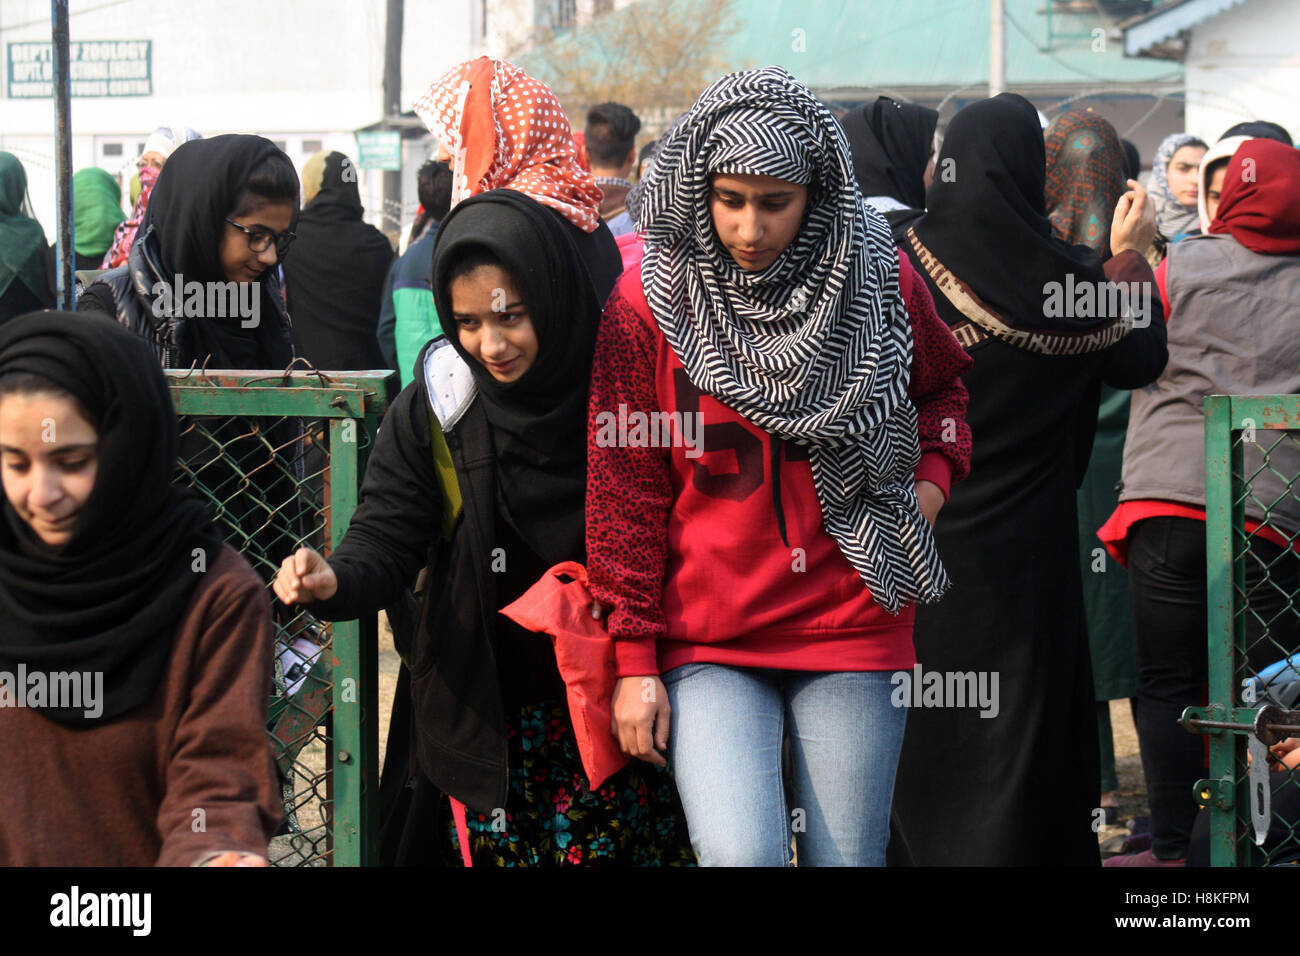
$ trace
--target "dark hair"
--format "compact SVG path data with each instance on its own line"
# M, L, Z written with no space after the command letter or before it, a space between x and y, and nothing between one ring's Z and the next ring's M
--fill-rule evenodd
M433 221L441 221L449 212L452 183L452 172L448 163L431 160L422 165L417 173L417 194L421 205Z
M9 372L0 375L0 398L10 395L31 395L42 394L70 400L83 418L99 432L101 424L100 416L91 412L77 396L63 386L44 376L29 372Z
M1220 137L1220 141L1233 136L1242 135L1254 138L1272 139L1290 147L1294 145L1292 138L1288 131L1279 124L1268 121L1257 121L1240 122L1230 128Z
M451 282L469 274L482 266L495 266L509 273L510 271L494 252L486 246L473 244L466 244L455 250L451 255L446 268L445 279L449 287Z
M417 194L423 211L413 222L407 243L414 242L423 232L430 222L440 222L447 214L450 208L450 202L452 182L452 172L449 165L445 162L431 160L424 163L417 172Z
M513 283L518 287L520 283L509 268L491 249L483 245L467 244L456 249L451 255L447 264L445 276L446 294L449 300L452 281L470 274L480 267L493 266L501 269L511 277Z
M641 121L630 108L618 103L608 102L593 107L587 114L585 133L585 143L588 156L591 162L603 168L617 168L622 166L629 152L634 148L635 138L641 127Z
M646 143L641 149L638 157L637 170L638 180L644 173L647 162L652 161L658 150L661 138Z
M1224 156L1213 161L1205 168L1205 179L1207 194L1212 179L1217 170L1221 168L1226 168L1232 157Z
M297 209L300 196L298 176L289 158L281 150L269 155L251 170L236 196L231 215L236 218L249 215L268 203L289 202Z
M1141 169L1141 162L1139 152L1135 144L1126 139L1121 139L1121 144L1125 157L1127 169L1127 175L1129 179L1138 179Z

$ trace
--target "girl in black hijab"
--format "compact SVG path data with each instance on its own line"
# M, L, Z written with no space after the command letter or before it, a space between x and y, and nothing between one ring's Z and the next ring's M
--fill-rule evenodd
M1110 230L1111 257L1103 267L1096 251L1054 237L1045 204L1045 146L1035 107L1020 96L1005 94L963 108L948 127L939 163L956 175L936 180L927 194L927 212L909 232L906 250L930 284L939 313L975 361L965 376L974 451L970 479L955 488L934 529L954 586L940 605L917 608L916 653L927 672L975 674L998 688L996 703L983 710L959 706L914 709L908 719L894 805L913 856L919 865L1098 865L1093 812L1099 800L1098 748L1077 545L1076 488L1087 466L1096 419L1098 382L1128 390L1155 380L1166 360L1164 324L1150 269L1142 255L1154 232L1154 217L1136 181L1119 201ZM1097 307L1106 279L1128 283L1139 293L1128 311Z
M172 482L179 439L167 387L150 350L120 326L96 316L46 311L18 317L0 329L0 457L5 495L0 533L0 682L0 736L7 742L0 752L0 865L191 865L227 852L262 865L279 813L274 771L263 729L270 675L269 613L261 583L241 557L221 541L202 502ZM192 829L194 808L203 808L205 827Z
M455 848L447 795L469 806L467 854L477 863L548 865L583 863L679 863L693 860L671 777L648 768L628 767L592 792L585 783L550 639L522 630L497 613L561 560L583 561L587 387L601 305L570 228L560 215L520 192L499 188L458 204L441 224L433 259L433 292L445 336L425 346L414 382L402 391L385 418L348 533L328 561L305 548L284 562L274 588L285 603L312 603L313 614L345 620L390 604L427 563L427 584L412 647L399 648L406 662L398 687L385 766L384 861L402 864L437 862Z
M161 172L127 263L104 273L79 297L78 311L101 311L113 317L151 344L160 363L166 368L249 369L285 370L294 356L278 263L292 242L298 204L298 178L288 157L265 137L232 134L186 142L174 151ZM301 468L270 448L300 452L292 420L273 426L268 441L238 420L209 426L207 439L199 430L187 431L181 456L184 461L204 460L200 479L214 500L222 501L224 516L241 530L253 546L240 549L247 554L260 553L268 571L275 567L304 531L297 516L316 506L297 502L301 488L287 476Z
M293 358L289 321L277 267L292 241L298 209L298 180L290 159L270 141L260 136L230 134L188 142L176 149L161 172L128 262L99 276L78 299L78 311L97 310L114 317L151 343L163 367L187 367L196 363L211 369L285 368Z
M939 115L937 111L917 104L898 102L882 95L872 103L849 111L841 120L853 157L855 173L862 195L885 217L897 242L901 242L906 230L925 212L925 193L933 177L935 137Z

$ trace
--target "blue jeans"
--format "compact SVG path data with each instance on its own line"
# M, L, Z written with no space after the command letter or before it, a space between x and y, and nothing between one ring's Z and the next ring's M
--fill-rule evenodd
M894 781L904 732L906 709L891 705L891 672L807 672L744 668L694 662L662 674L671 709L668 756L686 814L691 842L702 866L789 866L791 837L796 840L799 866L879 866L884 864ZM788 735L792 767L792 807L787 807L782 768L782 744Z

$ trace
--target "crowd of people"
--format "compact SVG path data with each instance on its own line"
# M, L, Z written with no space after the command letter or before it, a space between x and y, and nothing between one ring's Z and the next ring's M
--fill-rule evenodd
M265 728L275 617L298 605L325 622L387 612L401 663L381 782L381 859L387 865L1098 865L1097 814L1114 823L1118 786L1108 702L1131 698L1151 811L1151 838L1107 865L1178 866L1197 856L1192 782L1205 775L1202 741L1177 725L1182 708L1205 703L1207 609L1202 399L1209 394L1300 394L1300 339L1291 328L1300 291L1300 154L1276 123L1244 123L1213 144L1178 131L1160 143L1144 188L1138 151L1093 109L1070 108L1046 124L1029 100L1010 92L964 106L942 131L938 111L886 97L836 112L780 67L723 75L660 136L637 148L642 121L625 104L597 104L576 133L550 88L509 63L480 56L444 74L414 106L440 147L418 173L419 212L403 255L365 219L353 160L337 151L315 155L301 171L268 139L162 127L147 142L129 217L112 176L86 169L75 177L78 268L88 268L74 314L51 311L51 251L25 207L22 165L0 152L0 611L0 671L100 675L104 690L74 707L49 695L0 710L0 777L22 784L0 790L0 863L263 865L281 815ZM259 576L218 531L208 507L171 480L182 448L161 368L284 369L297 357L328 370L393 368L402 386L383 419L346 535L326 554L259 526L247 534L279 569ZM1300 458L1290 444L1274 451L1245 510L1252 547L1247 635L1256 671L1299 648L1300 506L1284 489ZM558 567L584 567L581 608L603 639L601 721L576 708L561 644L499 613ZM238 525L240 494L276 510L297 492L286 481L215 476ZM597 779L587 758L593 735L613 743L624 766Z

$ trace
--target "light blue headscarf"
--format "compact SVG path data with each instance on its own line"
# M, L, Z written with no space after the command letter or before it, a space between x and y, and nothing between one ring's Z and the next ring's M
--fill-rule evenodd
M1199 138L1187 133L1175 133L1168 136L1162 141L1155 154L1152 166L1153 175L1150 195L1155 204L1158 228L1161 234L1172 241L1187 233L1200 227L1197 203L1183 204L1170 191L1167 175L1168 166L1174 154L1184 146L1191 145L1207 148L1207 144Z

